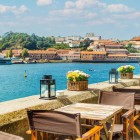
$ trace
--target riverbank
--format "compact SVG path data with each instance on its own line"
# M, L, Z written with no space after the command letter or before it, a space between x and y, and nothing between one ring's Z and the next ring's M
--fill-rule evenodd
M137 60L74 60L71 62L85 63L139 63L139 61Z
M71 63L74 61L70 60L37 60L33 61L13 61L12 64L32 64L45 63Z
M136 63L140 64L138 60L130 60L132 61L128 60L37 60L33 61L16 61L11 63L14 64L31 64L46 63Z

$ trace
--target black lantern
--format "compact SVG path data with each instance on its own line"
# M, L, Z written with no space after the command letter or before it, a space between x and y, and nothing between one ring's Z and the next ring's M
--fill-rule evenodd
M40 81L40 98L48 99L52 99L56 98L56 87L55 80L51 78L53 77L50 75L44 75L42 79Z
M118 83L118 73L116 69L114 68L110 70L109 73L109 83L116 84L114 83Z

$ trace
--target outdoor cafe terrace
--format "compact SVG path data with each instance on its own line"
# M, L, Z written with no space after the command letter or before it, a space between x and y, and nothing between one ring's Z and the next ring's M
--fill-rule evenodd
M26 132L29 128L27 117L27 110L56 110L60 111L63 106L62 111L66 110L68 109L64 107L71 104L76 103L88 103L93 104L90 106L97 104L98 104L98 99L100 90L108 91L112 91L112 86L114 85L119 88L129 87L132 86L137 86L137 88L140 84L140 75L136 75L133 79L129 79L119 80L118 84L109 84L108 81L103 82L99 83L93 84L88 85L88 90L84 91L72 91L64 90L64 95L52 100L47 100L39 99L39 95L32 96L14 100L3 102L0 103L1 108L0 109L0 131L2 131L23 137L26 140L30 140L30 135L27 135ZM140 136L135 132L135 136L134 140L139 140ZM117 108L115 109L121 111L121 106ZM102 108L98 108L99 110L104 108L101 107L103 106L99 106ZM84 108L82 111L85 112ZM88 105L85 106L89 106L89 104ZM90 117L90 115L87 116Z

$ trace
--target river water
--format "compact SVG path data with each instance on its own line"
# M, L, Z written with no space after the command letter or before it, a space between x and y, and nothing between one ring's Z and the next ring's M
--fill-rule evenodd
M71 70L81 70L90 75L89 82L89 84L100 82L108 80L109 70L112 68L117 68L122 65L126 65L122 63L99 63L101 64L95 63L45 63L43 64L22 64L4 65L0 65L0 102L15 99L34 95L38 95L40 91L40 79L42 79L43 75L47 75L51 74L56 81L56 89L58 90L62 90L67 88L67 84L66 73ZM135 66L136 70L135 68L134 74L140 74L140 66L136 63L132 63L131 65ZM26 70L27 75L26 79L24 76L24 72ZM89 69L94 69L94 71L89 71Z

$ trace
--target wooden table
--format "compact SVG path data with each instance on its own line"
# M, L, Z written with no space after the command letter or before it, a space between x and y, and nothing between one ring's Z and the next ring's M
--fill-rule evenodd
M107 139L111 140L112 139L113 127L112 128L112 130L110 134L109 136L109 134L106 127L106 122L112 118L114 118L112 124L112 126L113 126L114 126L115 116L122 111L123 107L121 106L106 105L96 104L79 103L75 103L77 104L73 104L62 107L58 109L55 110L57 111L64 112L73 114L75 113L79 113L81 114L81 118L86 119L92 120L96 120L99 121L100 124L103 125L105 132L106 136L106 140Z

